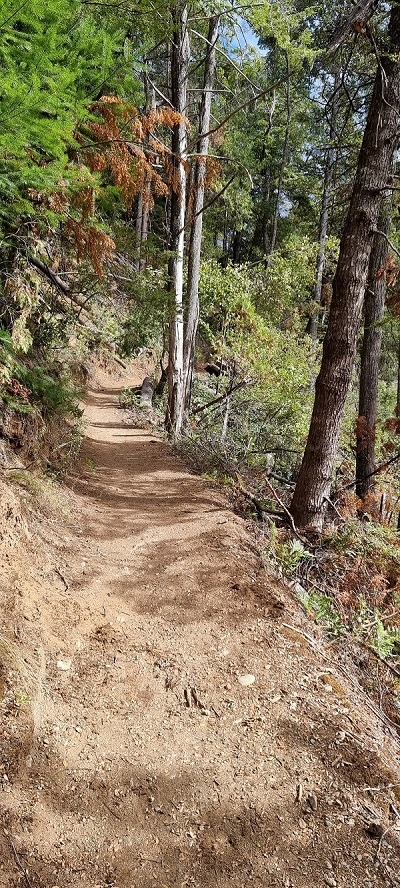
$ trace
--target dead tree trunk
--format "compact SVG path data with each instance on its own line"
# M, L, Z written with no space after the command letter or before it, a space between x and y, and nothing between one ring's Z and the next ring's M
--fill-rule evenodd
M171 218L169 274L170 309L169 338L168 395L166 426L169 433L175 437L179 435L182 427L184 403L183 368L183 285L184 241L186 197L186 173L187 131L184 115L186 111L188 71L190 51L187 24L188 10L186 4L175 5L172 12L174 27L171 55L171 95L173 107L182 115L180 122L174 126L172 140L173 185L171 199Z
M140 388L140 406L145 407L151 407L154 391L154 385L150 377L145 377L142 384Z
M315 398L308 439L291 506L293 518L299 526L312 525L318 529L322 527L325 502L329 496L343 411L353 372L359 326L371 252L377 225L382 196L390 175L393 155L398 143L398 125L400 110L400 8L397 3L392 6L389 28L390 41L389 52L381 57L377 73L358 162L351 200L343 232L337 269L333 284L333 294L327 332L325 336L321 368L316 384Z
M386 264L389 250L387 240L376 234L370 260L368 282L365 295L365 307L364 330L361 357L359 399L359 412L357 424L356 481L356 491L358 496L363 499L375 489L375 428L377 415L378 383L382 336L381 324L384 314L386 290L386 279L383 270ZM391 207L384 203L385 213L381 213L378 222L378 227L384 234L389 235L391 220Z
M209 138L206 134L210 128L211 107L216 65L216 44L218 39L219 23L219 16L215 16L210 19L208 34L208 49L205 64L203 89L200 112L199 127L199 138L197 146L197 154L194 164L194 187L193 218L190 234L188 261L187 306L184 336L184 407L187 418L190 408L194 364L195 346L199 315L199 281L202 235L206 169L206 159L208 154Z

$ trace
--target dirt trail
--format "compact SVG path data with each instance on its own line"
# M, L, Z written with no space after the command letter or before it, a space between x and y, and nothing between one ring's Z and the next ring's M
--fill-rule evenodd
M153 434L129 427L116 399L119 383L103 377L101 388L89 392L86 413L89 421L83 455L86 473L68 496L68 518L38 522L38 535L29 541L32 559L23 583L16 555L4 560L10 623L22 643L43 648L44 687L34 703L35 722L5 696L0 729L0 813L0 885L51 888L161 888L261 886L355 888L398 884L399 856L396 840L396 799L387 792L366 790L396 782L394 738L369 708L355 683L345 677L332 649L324 646L285 589L266 574L242 520L231 513L220 493L188 471ZM381 843L365 829L373 820L390 829ZM245 676L255 676L253 684L241 684Z

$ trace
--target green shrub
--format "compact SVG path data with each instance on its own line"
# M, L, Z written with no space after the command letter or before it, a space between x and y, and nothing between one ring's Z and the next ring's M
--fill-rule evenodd
M317 623L321 623L331 636L338 636L342 633L344 628L342 620L332 600L329 596L311 589L310 591L299 591L297 594L299 599L307 611Z
M18 373L17 378L27 389L34 404L48 412L57 414L77 416L81 414L76 402L82 393L75 385L67 373L51 374L44 366L37 366L31 369L21 368Z
M135 407L140 407L140 395L136 388L131 388L127 387L120 393L119 398L119 402L120 406L124 408Z

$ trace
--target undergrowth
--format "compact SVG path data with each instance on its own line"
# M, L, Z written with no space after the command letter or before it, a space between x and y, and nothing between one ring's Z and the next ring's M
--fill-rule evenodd
M75 375L67 360L56 359L42 351L22 353L16 349L11 334L0 328L0 431L2 438L31 461L43 462L49 468L61 473L75 459L79 451L83 433L82 414L79 401L83 393L82 387L77 383Z
M296 538L291 538L288 531L275 531L271 536L271 546L268 554L280 571L292 584L296 594L308 613L333 636L349 634L356 640L364 641L381 657L400 657L400 539L395 530L390 527L354 519L338 527L331 526L317 543L308 547Z

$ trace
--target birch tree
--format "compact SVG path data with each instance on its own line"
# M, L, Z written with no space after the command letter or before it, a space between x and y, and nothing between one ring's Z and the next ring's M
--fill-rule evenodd
M212 97L216 64L216 46L218 38L219 24L219 15L210 18L208 34L208 49L205 62L204 79L199 119L199 135L193 173L194 198L193 203L193 220L191 225L188 258L187 304L184 337L184 408L187 415L189 410L191 397L196 337L199 317L199 282L202 236L206 170L206 162L209 146L209 137Z
M176 5L172 8L173 30L171 56L171 98L173 107L181 116L180 122L174 125L172 139L172 191L171 198L170 257L168 266L170 301L168 388L168 400L166 420L166 428L173 437L179 436L182 427L184 407L183 387L183 290L184 253L185 237L187 126L185 116L187 109L187 91L190 51L188 29L188 9L185 3Z

